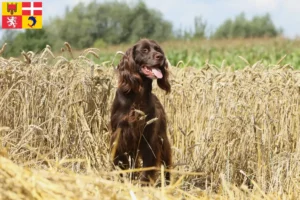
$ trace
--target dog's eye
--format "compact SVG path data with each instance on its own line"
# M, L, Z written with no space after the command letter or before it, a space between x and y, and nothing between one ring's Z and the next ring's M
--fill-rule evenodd
M159 52L161 52L161 48L156 46L155 45L154 49Z
M148 49L145 48L141 51L144 53L148 53Z

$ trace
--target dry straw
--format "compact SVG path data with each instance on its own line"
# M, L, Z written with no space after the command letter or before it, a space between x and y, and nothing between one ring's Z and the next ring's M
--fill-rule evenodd
M171 172L173 178L171 186L156 188L141 188L138 182L125 179L123 183L112 168L109 152L109 132L108 125L110 106L115 92L116 80L114 69L96 65L86 55L98 56L96 49L87 49L77 59L67 42L64 47L72 55L70 60L62 56L55 57L48 46L42 53L37 55L24 52L25 61L12 58L8 59L0 58L0 199L210 199L296 199L300 194L300 80L300 73L289 65L279 65L284 58L280 59L275 67L267 68L259 62L252 66L245 60L247 67L242 70L232 71L223 61L221 69L207 62L203 69L171 67L171 78L172 92L167 96L155 86L154 91L164 105L168 118L168 134L172 143L174 168ZM128 169L125 174L134 173Z

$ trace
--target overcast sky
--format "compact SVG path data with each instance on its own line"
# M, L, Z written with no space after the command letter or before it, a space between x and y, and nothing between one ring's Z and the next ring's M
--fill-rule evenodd
M193 27L194 17L200 15L207 21L209 28L214 30L217 27L228 18L233 18L242 12L245 12L247 18L251 18L255 15L261 15L267 12L271 15L273 21L277 27L282 27L284 31L284 35L292 38L296 36L300 36L300 0L143 0L150 8L154 8L162 12L164 18L172 22L175 28L189 28ZM63 15L65 8L67 5L71 8L79 2L85 2L87 3L93 0L43 0L43 14L44 20L49 19L50 16ZM137 2L137 0L124 0L127 2ZM99 2L103 2L106 0L95 0ZM10 2L14 0L9 0Z

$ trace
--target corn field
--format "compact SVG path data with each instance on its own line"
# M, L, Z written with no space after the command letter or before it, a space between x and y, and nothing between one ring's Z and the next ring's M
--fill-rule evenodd
M123 184L117 175L118 171L113 170L109 153L109 143L110 135L108 127L111 103L115 93L117 82L114 66L119 58L118 54L114 62L98 64L93 61L102 55L95 47L75 54L69 44L65 43L63 55L55 56L48 45L41 53L23 52L21 58L0 58L0 199L297 199L300 193L300 71L288 64L283 64L284 57L276 63L267 66L262 62L251 63L244 57L236 58L245 65L239 70L223 61L217 66L207 61L202 66L184 67L171 62L170 73L172 91L168 96L155 85L153 90L164 106L168 119L168 134L172 146L174 166L171 185L156 188L148 187L140 187L139 183L126 180Z
M245 67L245 63L242 59L237 59L239 55L244 58L252 65L259 61L266 67L270 67L277 64L278 61L284 56L286 56L281 65L292 63L295 69L300 69L300 40L289 40L282 38L265 38L261 39L255 38L253 39L208 40L169 41L163 42L162 45L167 56L170 62L175 65L181 61L183 67L191 66L197 68L201 68L209 61L210 64L221 66L225 59L226 66L230 66L236 69L242 69ZM99 62L111 61L114 58L115 52L121 49L125 49L129 47L128 45L120 45L116 46L100 47L101 52L101 58L94 61Z

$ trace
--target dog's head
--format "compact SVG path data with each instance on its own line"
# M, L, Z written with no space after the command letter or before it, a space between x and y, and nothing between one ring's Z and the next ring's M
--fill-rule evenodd
M118 65L119 74L120 76L119 83L119 87L126 92L132 91L139 92L141 88L142 84L143 78L152 79L157 79L158 86L162 89L169 93L171 89L170 84L168 80L169 73L168 72L168 65L166 60L165 55L161 47L153 40L145 39L141 39L132 47L128 49Z

